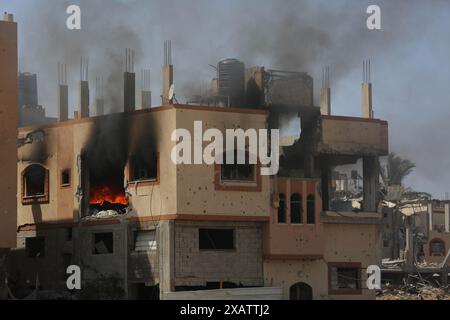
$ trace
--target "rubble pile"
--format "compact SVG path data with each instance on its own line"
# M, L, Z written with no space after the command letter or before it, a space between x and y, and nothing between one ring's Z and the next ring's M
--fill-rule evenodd
M388 289L382 290L377 294L376 300L450 300L450 294L448 288L438 288L427 286L422 287L418 288L417 286L409 286L408 288L392 289Z
M93 220L98 219L111 218L115 217L120 216L120 213L116 211L112 210L105 210L103 211L94 211L91 215L84 218L86 220Z

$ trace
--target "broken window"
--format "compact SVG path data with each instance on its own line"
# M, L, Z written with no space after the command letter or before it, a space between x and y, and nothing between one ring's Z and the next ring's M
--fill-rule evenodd
M278 223L286 223L286 198L285 194L281 193L279 195L278 218Z
M113 233L111 232L105 232L103 233L94 233L93 238L94 245L93 248L93 254L97 255L102 254L111 254L114 252L114 248Z
M355 266L351 266L351 264L331 264L329 267L330 285L329 289L331 294L353 294L360 293L361 289L361 276L360 267L356 266L358 264L352 264Z
M433 239L430 243L430 255L433 256L443 256L445 253L445 243L440 239Z
M68 169L61 171L61 186L65 187L66 186L70 186L70 170Z
M308 195L307 200L307 224L314 224L315 222L315 199L314 195Z
M247 151L245 157L245 164L237 164L237 150L234 151L234 164L226 164L226 153L224 153L223 158L223 163L221 166L221 181L238 181L251 182L256 181L256 166L253 164L249 164L249 156Z
M156 231L154 230L140 230L134 232L135 244L134 251L149 251L156 250L157 246L156 239Z
M48 201L48 171L42 165L36 164L32 164L25 169L22 174L22 194L23 202L28 202L26 198L36 198Z
M149 155L143 156L135 156L130 159L130 181L153 180L157 180L158 176L158 157L157 153L150 153Z
M329 191L330 199L330 209L334 211L351 211L358 208L359 204L363 196L363 163L362 159L353 158L348 160L346 164L340 165L333 168L331 175L331 182Z
M291 208L291 223L296 224L300 224L303 222L302 215L303 210L302 209L302 199L300 195L301 194L295 193L291 195L291 204L290 202Z
M25 244L27 255L30 258L41 258L45 257L45 238L43 237L35 237L33 238L26 238Z
M199 229L199 250L230 250L234 249L234 229Z

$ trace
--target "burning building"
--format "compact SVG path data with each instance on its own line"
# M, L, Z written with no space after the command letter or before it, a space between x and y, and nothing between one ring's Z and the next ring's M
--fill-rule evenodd
M212 81L211 95L194 104L177 104L173 91L173 66L171 61L170 42L166 42L161 107L147 108L151 102L145 102L142 109L136 111L135 96L134 52L126 50L123 113L90 115L88 63L82 63L80 71L78 115L72 120L67 120L67 85L60 81L58 106L59 122L37 127L24 127L19 130L17 181L18 185L17 249L12 256L11 285L14 292L25 294L38 275L42 291L66 291L66 266L76 264L82 268L82 297L107 298L171 299L195 290L197 297L203 297L200 290L253 287L255 295L259 288L275 287L278 299L333 299L372 298L375 293L364 286L366 267L379 262L378 166L377 157L388 153L388 123L374 118L371 107L371 87L369 82L363 83L363 118L333 116L329 107L324 115L313 103L313 78L306 73L266 69L262 67L247 68L236 59L228 59L218 63L218 78ZM278 129L287 115L299 122L302 131L292 145L281 148L280 172L273 176L260 175L259 164L177 164L172 161L171 152L176 144L170 137L176 129L194 130L194 122L201 120L204 129L215 128L222 132L228 129ZM354 162L363 158L363 193L361 209L357 211L334 212L330 206L331 174L335 166ZM107 292L99 292L104 279L116 285ZM326 101L331 100L328 87Z

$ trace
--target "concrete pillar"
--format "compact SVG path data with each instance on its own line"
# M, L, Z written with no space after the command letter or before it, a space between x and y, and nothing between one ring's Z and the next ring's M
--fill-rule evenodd
M331 169L327 160L324 160L321 165L321 171L322 175L321 179L322 189L322 203L323 211L331 210L330 209L330 189L331 173Z
M331 115L331 89L329 88L322 88L321 93L321 114L324 115Z
M405 217L406 221L406 239L405 254L406 262L405 267L405 271L409 272L413 270L414 262L414 243L412 227L412 216Z
M373 118L372 97L372 84L370 83L363 83L362 86L362 117L367 118Z
M58 121L60 122L67 121L68 119L68 86L66 85L59 85L58 96L58 106L57 111L58 115Z
M104 115L104 99L100 98L97 98L96 101L96 116L100 116Z
M170 100L169 99L169 90L173 83L173 65L165 64L163 67L163 84L162 103L165 104L171 104L174 102Z
M431 200L428 204L428 230L431 231L433 230L433 213Z
M129 72L124 72L124 111L126 112L130 112L135 111L135 73Z
M160 294L160 298L163 299L164 293L171 292L175 291L175 284L174 280L175 270L175 226L174 221L161 221L158 226L159 248L159 278Z
M446 202L444 205L445 223L445 232L450 232L450 203Z
M378 161L377 157L372 156L370 157L364 157L363 160L363 209L364 211L373 212L377 211L377 198L379 178L379 170Z
M87 81L79 81L79 98L78 113L78 117L81 118L85 118L89 117L89 88L89 82Z
M18 61L17 38L17 25L13 20L12 15L5 13L4 21L0 21L0 125L0 139L1 143L0 162L1 181L0 186L0 248L12 248L16 246L17 212L17 139L18 113Z
M141 109L144 109L151 108L151 91L142 91L141 94Z

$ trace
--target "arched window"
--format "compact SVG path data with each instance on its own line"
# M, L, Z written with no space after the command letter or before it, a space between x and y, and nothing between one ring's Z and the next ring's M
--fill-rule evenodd
M430 250L430 256L441 256L445 255L445 242L442 240L438 238L436 238L430 241L430 243L429 252Z
M297 193L295 193L291 195L290 203L291 223L295 224L299 224L303 223L302 212L303 214L302 205L302 200L301 196Z
M315 222L315 199L314 195L308 195L307 200L307 224L314 224Z
M279 198L278 217L278 223L286 223L286 198L285 194L281 193L279 194Z
M32 164L25 168L25 169L22 173L22 203L43 202L48 202L48 189L49 191L48 182L48 170L39 164Z
M312 300L313 298L313 291L311 286L305 283L301 282L295 284L290 287L290 300Z

